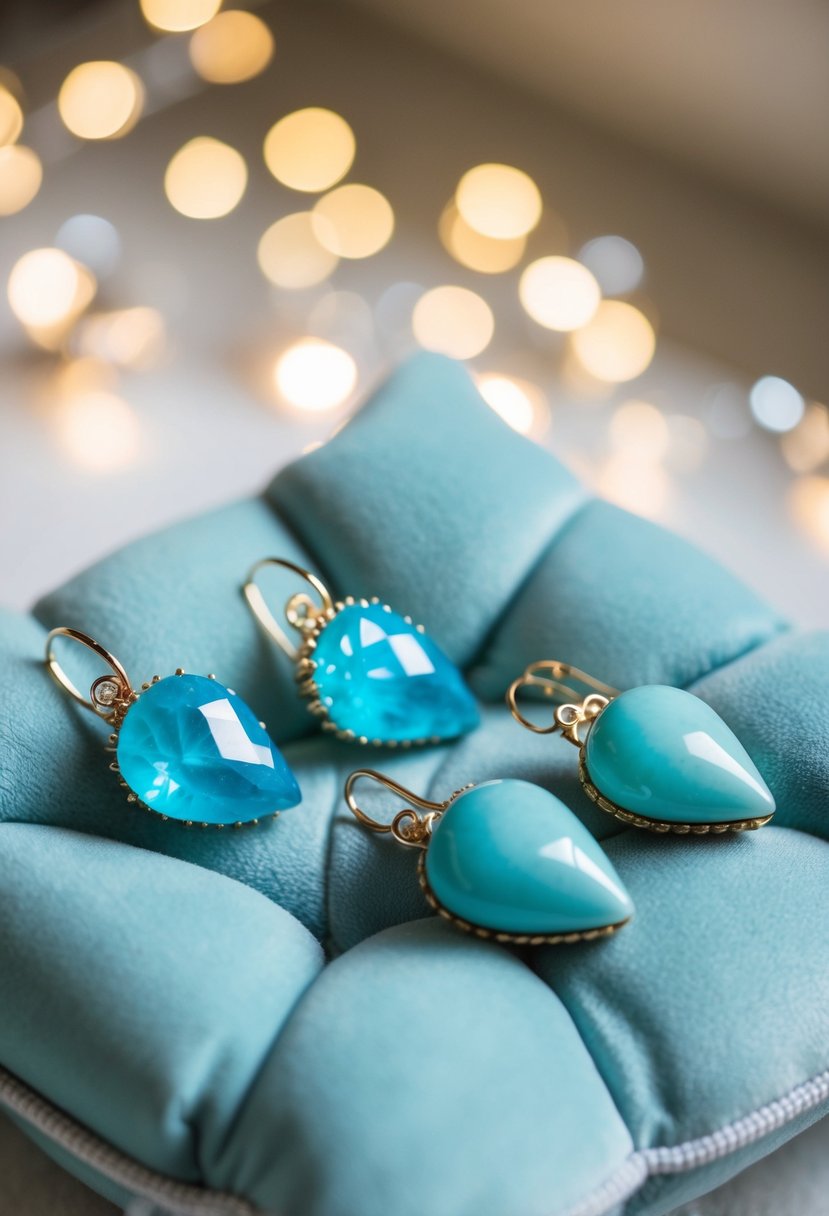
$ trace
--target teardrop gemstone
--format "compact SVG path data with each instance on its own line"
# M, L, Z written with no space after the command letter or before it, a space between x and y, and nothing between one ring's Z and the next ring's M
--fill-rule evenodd
M520 780L504 779L485 782L457 795L436 823L425 856L425 877L435 898L448 912L473 925L513 935L548 935L578 933L617 925L631 918L634 905L602 848L577 818L558 798L540 787Z
M479 710L458 669L428 635L382 604L348 604L320 631L313 654L315 665L313 678L321 705L336 728L369 742L436 741L454 738L473 730L479 723Z
M775 810L774 798L751 759L729 727L711 707L690 692L667 686L642 686L621 693L606 706L592 724L586 740L584 757L588 778L603 796L623 809L651 820L682 824L730 823L769 817Z
M122 778L141 801L152 811L181 821L225 825L254 820L298 804L302 799L295 777L283 757L246 703L235 693L208 677L188 674L168 677L150 686L128 710L118 733L117 760Z

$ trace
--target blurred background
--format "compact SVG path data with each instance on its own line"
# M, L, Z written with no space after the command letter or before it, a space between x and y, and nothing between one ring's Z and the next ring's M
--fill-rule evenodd
M829 7L820 0L694 0L567 3L543 0L285 0L240 8L229 0L7 0L0 22L0 602L20 608L108 550L168 522L259 489L279 465L328 438L396 361L422 347L466 361L486 400L509 424L568 461L597 492L700 543L802 625L826 625L829 596L829 150ZM826 1216L826 1130L818 1128L681 1216ZM6 1198L19 1216L89 1216L116 1211L61 1175L3 1122L0 1149Z
M829 152L827 148L829 8L816 0L676 0L672 5L480 0L286 0L241 10L207 0L31 0L2 8L0 91L0 417L0 600L20 607L116 545L168 521L258 489L280 464L329 436L392 364L420 346L466 360L486 399L509 423L567 460L597 491L698 541L802 624L824 623L829 585L829 256Z

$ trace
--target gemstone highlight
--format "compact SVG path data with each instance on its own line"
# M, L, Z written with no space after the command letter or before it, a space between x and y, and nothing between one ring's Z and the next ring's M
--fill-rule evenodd
M474 729L479 723L479 710L459 671L428 635L393 611L380 604L344 606L320 632L313 655L316 665L313 675L320 701L334 726L367 741L392 742L453 739Z
M719 715L697 696L675 687L646 685L626 691L614 698L594 720L586 739L584 758L589 779L602 795L625 810L658 821L694 824L726 823L770 816L776 810L773 796L745 749Z
M208 677L187 674L168 677L151 685L128 710L119 731L116 752L121 777L147 808L180 821L227 825L254 820L298 804L302 799L296 779L284 758L246 703L235 693Z
M435 826L425 856L425 875L434 896L447 911L474 925L517 935L549 935L585 932L623 923L633 915L633 903L604 851L575 815L555 796L534 784L512 779L488 781L456 795Z

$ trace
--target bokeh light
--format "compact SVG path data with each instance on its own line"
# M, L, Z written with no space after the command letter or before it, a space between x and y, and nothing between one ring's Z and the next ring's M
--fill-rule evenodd
M42 167L39 157L30 148L14 144L0 148L0 216L12 215L26 207L38 193L42 182Z
M455 200L459 213L470 227L485 236L500 239L511 239L524 236L538 225L542 210L542 199L536 183L522 170L507 165L490 163L478 165L465 173L458 184Z
M522 379L498 373L484 373L477 378L478 389L486 402L513 429L524 435L540 434L545 428L549 420L549 413L544 395L538 387Z
M632 452L641 460L660 461L667 452L670 438L667 420L661 411L651 403L640 400L630 400L621 404L615 411L610 422L609 435L611 442L615 447Z
M12 144L18 139L23 127L23 112L17 99L6 86L0 83L0 146Z
M829 555L829 478L820 476L810 475L798 477L791 487L789 498L790 511L797 525L822 549Z
M443 211L438 226L439 236L444 246L454 259L462 265L481 273L494 274L506 272L516 266L523 256L526 246L526 238L522 236L510 239L499 239L485 236L469 226L458 211L454 203L450 203Z
M796 388L787 381L777 376L764 376L753 385L749 394L749 400L751 411L757 423L765 429L777 433L783 433L791 430L801 422L805 411L805 401Z
M359 184L347 184L333 190L318 200L313 209L312 218L318 241L333 254L348 259L358 259L371 256L388 244L394 229L394 214L388 200L374 188Z
M175 209L189 218L206 219L218 218L228 214L237 206L246 188L248 176L245 160L234 148L212 137L201 136L191 139L171 158L165 174L164 187L168 200Z
M91 269L99 280L111 273L119 261L121 250L120 238L114 225L102 217L89 214L79 214L71 217L62 224L55 238L55 245Z
M494 318L488 303L474 292L459 286L446 285L434 288L424 293L416 303L412 316L412 326L416 339L424 348L446 354L455 359L470 359L481 353L490 342L494 332Z
M309 211L290 214L278 220L267 229L261 238L258 246L257 257L260 268L268 280L277 286L290 289L302 289L318 284L327 278L338 265L338 257L321 244L317 235L320 224L315 225Z
M195 29L212 19L220 8L221 0L140 0L141 11L148 22L157 29L170 32L181 32Z
M357 380L357 369L355 361L347 351L333 344L318 338L305 338L293 344L278 357L274 369L274 381L281 398L296 409L312 412L324 412L343 404L354 390Z
M79 310L79 298L83 293L83 277L80 266L63 251L55 248L42 248L25 253L14 265L8 280L8 298L12 311L23 325L37 329L52 327L65 321Z
M591 272L575 260L560 256L548 256L533 262L522 273L519 286L519 297L524 308L530 317L543 327L561 332L572 331L586 324L595 314L601 299L599 286Z
M143 105L144 93L140 79L132 70L114 61L91 61L79 65L68 74L60 88L57 105L61 118L70 132L80 138L90 140L119 138L132 129L140 116Z
M607 300L601 302L592 319L571 336L571 342L577 356L588 373L598 380L615 383L634 379L647 369L654 355L656 340L653 328L648 319L633 305L621 301Z
M810 472L829 460L829 410L822 404L812 402L808 406L800 423L781 437L781 447L785 460L792 470L799 473Z
M164 319L156 309L144 306L128 308L90 315L82 321L72 341L72 346L80 356L91 358L127 368L144 370L157 364L163 353L166 339Z
M702 464L708 450L708 436L704 426L697 418L682 414L671 414L666 419L668 429L669 441L666 457L666 467L675 472L685 474L692 472Z
M253 13L240 10L227 10L219 13L193 33L189 47L190 59L197 74L210 83L233 84L249 80L260 74L270 64L274 51L274 37L265 22Z
M643 259L638 249L628 240L618 235L604 235L588 241L578 253L578 259L593 273L604 295L621 295L633 291L641 282L644 271Z
M329 189L347 173L354 159L356 144L351 127L341 116L328 109L313 107L289 113L271 128L264 141L264 156L266 165L275 178L284 185L300 191L315 193Z
M100 473L112 473L120 471L134 461L140 449L140 433L137 418L128 403L110 391L90 390L66 397L58 402L55 419L59 442L74 463L88 470Z
M706 395L706 423L711 434L717 439L734 440L743 438L749 434L752 428L752 421L745 390L734 382L725 382L713 386Z
M602 466L598 480L598 489L603 496L620 507L648 518L658 518L663 514L669 499L670 487L668 478L658 462L640 458L633 451L617 451Z

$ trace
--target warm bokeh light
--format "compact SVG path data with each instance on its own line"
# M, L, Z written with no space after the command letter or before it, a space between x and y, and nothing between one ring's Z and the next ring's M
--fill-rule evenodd
M812 402L808 406L800 423L781 437L781 448L785 459L791 469L799 473L810 472L829 460L829 410L822 404Z
M459 213L454 203L450 203L443 211L438 226L439 236L445 248L457 262L475 271L491 274L502 273L515 267L523 256L526 246L526 238L498 239L485 236L470 227Z
M265 22L253 13L240 10L227 10L219 13L194 32L190 41L189 52L194 69L206 81L219 84L232 84L249 80L261 73L268 65L274 54L274 37Z
M73 462L88 470L102 473L119 472L134 461L140 449L140 433L137 419L132 409L122 398L111 392L91 390L67 397L58 402L55 418L59 441Z
M37 329L51 327L61 323L79 311L79 299L86 294L83 290L85 276L77 263L60 249L44 248L28 252L19 259L11 271L8 283L8 298L12 311L23 325ZM85 307L91 296L80 306Z
M42 182L42 166L39 158L30 148L14 144L0 148L0 216L12 215L26 207L38 193Z
M175 209L189 218L204 219L218 218L228 214L237 206L246 188L248 175L245 160L234 148L214 138L203 136L189 140L172 158L165 173L164 186L168 200Z
M538 224L542 210L541 195L534 181L522 170L503 164L481 164L467 171L458 184L455 200L459 212L467 224L482 235L499 239L511 239L524 236Z
M198 28L213 18L220 8L221 0L140 0L141 11L149 24L160 30L172 32L188 31Z
M798 477L791 487L789 498L790 510L797 525L822 549L829 555L829 478L811 475Z
M117 366L138 369L146 369L155 365L162 355L166 341L164 319L156 309L142 306L89 315L79 326L77 335L73 335L72 345L79 355L107 362Z
M629 400L620 405L615 411L610 423L609 434L612 444L617 448L634 453L642 460L658 461L666 454L669 444L669 428L666 418L658 408L649 402L638 400Z
M531 318L544 327L561 332L572 331L586 324L595 314L600 302L600 289L592 273L575 260L560 256L548 256L531 263L522 273L519 286L519 297L524 308Z
M604 235L588 241L578 253L578 259L593 273L604 295L621 295L633 291L641 282L644 271L643 259L637 247L623 237L615 235Z
M598 478L598 490L606 498L622 508L649 518L657 518L662 515L669 500L670 490L669 480L658 462L640 458L634 452L620 451L613 454L603 465Z
M415 305L412 317L412 326L416 339L424 348L446 354L455 359L470 359L481 353L490 342L494 332L494 317L488 304L476 293L462 287L447 285L433 288L422 295Z
M777 433L784 433L798 426L804 416L805 404L803 397L788 381L776 376L764 376L753 385L749 394L749 402L752 413L757 423L765 429Z
M295 343L280 355L274 367L274 382L281 397L296 409L312 412L322 412L333 409L345 402L354 390L357 380L357 369L354 359L343 349L329 342L315 338L306 338Z
M70 132L82 139L93 140L119 138L131 130L140 116L144 98L143 87L139 78L132 70L114 61L91 61L79 65L68 74L60 88L57 104L61 118Z
M55 245L91 269L99 280L112 272L120 259L121 243L117 230L112 223L99 216L88 214L79 214L71 217L62 224L55 239Z
M656 340L653 327L643 313L629 303L613 300L604 300L599 306L589 323L571 335L571 341L576 354L587 372L598 380L614 383L634 379L647 369L653 358Z
M338 257L320 243L310 212L298 212L284 217L272 224L261 237L257 252L258 263L264 275L276 286L291 289L302 289L318 284L327 278L338 265Z
M549 413L544 395L538 387L524 380L497 373L485 373L477 378L477 386L486 403L512 428L522 434L539 434L544 430L549 419Z
M271 128L264 141L264 156L266 165L275 178L283 184L297 190L314 193L325 191L341 179L349 170L354 158L356 147L355 139L350 126L341 116L327 109L313 107L289 113Z
M0 83L0 146L12 144L18 139L23 127L23 113L17 98L4 85Z
M333 190L318 200L313 209L312 216L317 238L322 245L337 256L349 259L358 259L371 256L388 244L394 229L394 214L388 200L374 188L359 184L347 184Z

